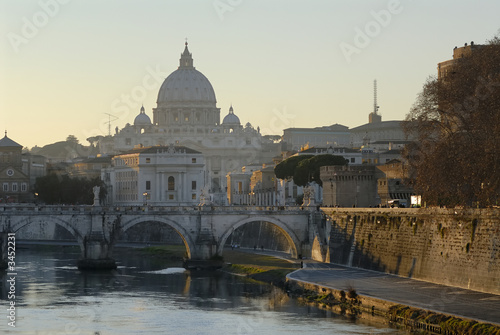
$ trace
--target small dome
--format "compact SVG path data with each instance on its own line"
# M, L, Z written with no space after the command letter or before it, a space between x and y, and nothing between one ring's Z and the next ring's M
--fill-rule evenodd
M225 116L222 123L224 125L240 125L240 120L234 113L232 105L229 110L229 111L228 115Z
M134 126L149 126L152 124L150 118L145 114L145 110L143 106L142 105L140 112L140 114L136 116L136 117L134 120Z

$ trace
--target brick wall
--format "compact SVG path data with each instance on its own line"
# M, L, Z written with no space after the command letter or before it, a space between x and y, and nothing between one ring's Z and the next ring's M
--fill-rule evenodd
M409 209L355 208L349 209L321 208L329 217L332 226L329 244L331 262L363 268L376 270L422 280L480 291L500 294L500 209Z

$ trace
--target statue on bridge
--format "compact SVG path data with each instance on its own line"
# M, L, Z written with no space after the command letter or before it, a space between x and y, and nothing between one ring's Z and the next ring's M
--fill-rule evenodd
M94 199L93 206L99 206L100 204L100 196L99 198L100 191L100 187L98 186L94 186L93 189Z
M303 198L303 206L308 206L308 207L312 206L316 206L315 195L315 189L312 185L308 185L303 188L304 197Z
M198 206L210 206L213 204L211 200L210 201L210 196L204 195L209 192L207 187L203 187L205 188L201 189L200 198L200 202Z

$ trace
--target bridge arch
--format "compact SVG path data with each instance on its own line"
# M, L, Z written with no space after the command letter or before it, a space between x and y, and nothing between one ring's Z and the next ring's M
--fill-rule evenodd
M122 232L125 232L129 229L137 225L142 223L153 222L157 222L165 224L174 229L179 235L183 241L186 248L187 254L188 259L191 259L192 252L195 250L195 244L192 239L188 232L185 230L183 226L172 220L164 217L154 216L154 218L142 217L136 217L129 220L122 221Z
M285 237L289 243L291 247L292 254L292 258L297 258L301 247L301 243L299 239L292 229L285 223L279 220L272 217L260 216L248 218L236 222L228 229L221 235L220 240L217 251L219 255L222 255L223 249L226 242L229 237L235 230L244 225L251 222L257 222L261 221L270 223L278 227Z
M61 227L70 233L75 239L78 244L83 251L84 249L84 243L82 234L83 232L78 231L75 227L71 225L71 223L64 219L54 216L28 216L11 225L12 232L17 232L27 226L34 224L40 224L49 221Z

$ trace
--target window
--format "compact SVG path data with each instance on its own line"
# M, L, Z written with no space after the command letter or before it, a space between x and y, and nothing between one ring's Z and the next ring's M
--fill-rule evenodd
M355 158L351 158L350 161L351 159L351 163L355 163Z
M196 200L196 194L193 193L192 196L192 200Z
M192 190L196 190L197 186L197 185L196 181L192 181Z
M146 181L146 190L151 190L151 181Z
M16 183L12 183L12 190L13 192L17 192L18 190L18 184Z
M196 158L192 158L192 163L196 163Z
M26 192L27 190L27 184L26 183L22 183L21 186L21 190L22 192Z
M171 191L175 190L175 178L173 176L169 176L168 179L168 190Z
M9 191L9 184L7 183L3 183L3 190L4 192Z
M174 200L174 195L173 194L169 194L168 198L170 199L168 200Z
M146 163L151 163L151 158L146 158Z

